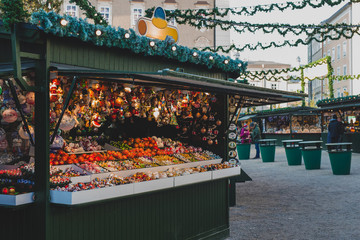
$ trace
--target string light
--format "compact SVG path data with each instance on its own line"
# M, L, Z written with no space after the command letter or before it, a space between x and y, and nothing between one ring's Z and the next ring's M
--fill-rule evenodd
M98 29L97 31L96 29L96 33L95 31L96 36L101 36L102 35L102 31Z
M149 44L152 48L153 47L155 46L155 42L154 41L150 41Z
M195 51L192 55L194 56L192 57L197 57L198 55L197 51L196 53Z
M210 61L214 60L214 57L213 56L209 56L209 60L212 60Z
M171 50L174 51L178 50L177 49L176 46L172 46Z
M68 23L68 21L64 19L61 19L60 23L62 26L66 26Z
M224 64L228 64L229 62L230 61L226 59L225 61L224 59Z
M130 34L129 33L125 33L124 37L127 39L131 38L130 37Z

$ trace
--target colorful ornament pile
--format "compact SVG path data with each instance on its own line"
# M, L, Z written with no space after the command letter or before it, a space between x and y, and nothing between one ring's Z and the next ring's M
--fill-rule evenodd
M146 173L142 172L138 172L134 174L127 177L120 177L112 174L108 177L104 179L96 178L90 182L86 183L81 183L71 184L64 186L55 186L52 190L64 191L69 192L74 192L99 188L109 187L118 185L148 181L164 178L182 176L204 172L208 171L212 171L229 168L232 166L226 163L221 163L219 164L215 164L186 168L176 169L178 168L169 168L168 170L160 172L150 172Z
M27 164L29 165L24 165L18 168L13 169L9 170L0 170L0 189L2 189L2 194L17 194L20 192L27 192L32 191L33 188L35 183L34 182L34 165L32 164Z

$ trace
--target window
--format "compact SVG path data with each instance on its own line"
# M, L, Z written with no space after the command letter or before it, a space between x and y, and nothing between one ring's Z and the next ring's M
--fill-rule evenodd
M323 56L324 59L326 57L326 53L324 53Z
M340 89L338 87L337 92L337 97L340 97Z
M277 84L276 83L272 83L271 85L271 89L277 89Z
M327 56L332 56L330 54L330 50L327 51Z
M347 43L345 40L343 43L343 56L344 58L347 54Z
M70 5L66 5L65 9L65 13L68 15L72 16L73 17L78 17L78 12L77 7L78 6L74 5L68 4Z
M347 65L344 65L343 68L343 75L347 75Z
M108 23L109 24L111 25L111 7L109 6L100 6L99 8L99 12L104 18Z
M340 60L341 53L341 49L340 45L337 45L337 60Z
M132 26L135 26L137 22L138 19L143 16L144 10L143 8L133 8L131 14L132 22Z
M332 51L332 55L331 56L333 62L335 59L335 49L333 46Z
M337 67L337 76L338 76L342 75L340 73L340 67Z

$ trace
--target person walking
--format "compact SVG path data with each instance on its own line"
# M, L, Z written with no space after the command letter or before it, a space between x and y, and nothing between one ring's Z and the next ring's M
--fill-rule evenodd
M240 132L240 137L242 145L244 143L249 143L249 134L250 136L248 125L246 124L245 123Z
M337 115L335 114L334 114L331 119L328 126L328 133L327 142L330 143L337 143L339 141L340 131L340 123L337 119Z
M251 135L251 139L252 141L255 145L256 154L254 158L252 159L256 159L260 158L259 140L261 139L260 130L260 129L257 123L256 122L252 122L250 123Z

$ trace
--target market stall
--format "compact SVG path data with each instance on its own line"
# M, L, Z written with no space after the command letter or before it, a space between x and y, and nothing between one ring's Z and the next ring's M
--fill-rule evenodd
M328 124L334 114L335 114L339 117L341 117L345 128L345 132L343 137L342 142L352 142L353 152L360 153L360 146L358 143L360 139L360 128L359 124L360 118L360 111L359 96L351 96L328 99L321 100L317 102L318 110L322 117L321 125L322 131L322 137L324 144L323 146L324 148L327 140L328 128Z
M289 108L269 110L259 112L255 113L251 113L251 115L246 115L239 119L241 121L245 120L248 121L248 116L252 116L251 119L259 122L262 130L262 138L267 139L277 139L277 145L282 145L282 140L292 139L315 140L319 140L321 136L320 115L315 108L307 107L297 107L293 108Z
M109 29L121 44L108 46L103 42L110 33L103 30L103 38L95 33L93 25L68 17L68 25L61 25L61 15L41 13L34 18L35 25L19 25L10 33L0 27L0 50L4 53L0 57L0 76L5 81L2 85L4 109L2 117L2 161L0 173L4 190L0 196L0 214L7 217L0 219L3 239L24 239L26 235L41 239L195 239L211 237L226 237L229 233L228 205L229 195L229 177L240 175L240 167L235 162L229 163L233 156L233 135L228 132L237 108L241 106L261 105L300 100L306 95L273 90L267 90L227 80L230 76L234 78L247 66L244 62L231 60L216 54L203 53L163 41L155 41L138 37L131 31ZM73 28L81 23L87 27L77 32ZM88 38L83 36L85 30Z

